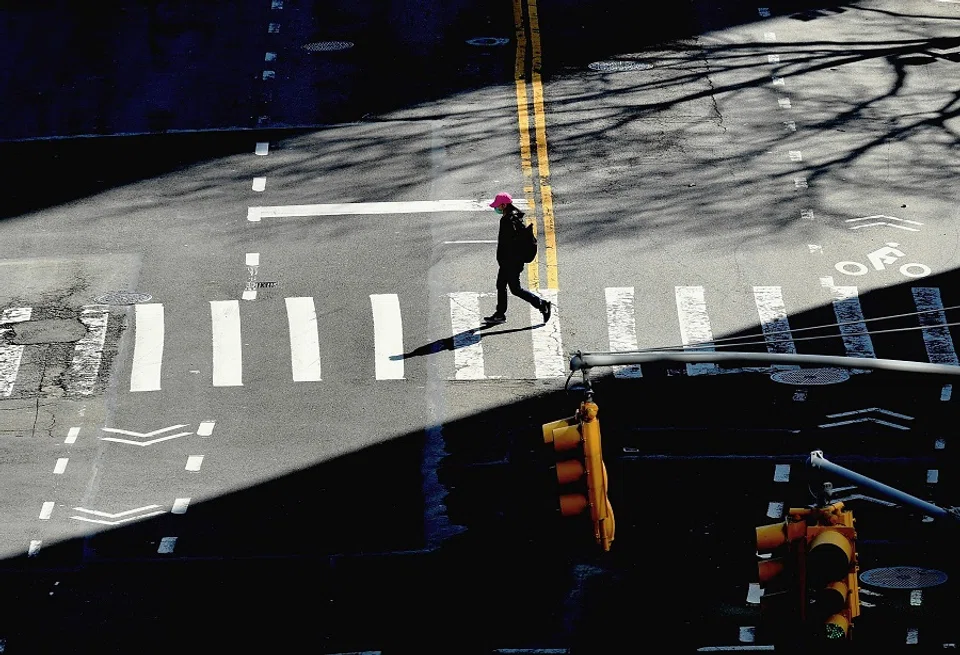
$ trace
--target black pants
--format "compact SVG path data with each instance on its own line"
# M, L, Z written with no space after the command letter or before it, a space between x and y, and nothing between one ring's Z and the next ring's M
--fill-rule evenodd
M524 300L533 306L539 309L542 305L543 301L540 297L522 288L520 284L520 275L523 270L522 264L519 268L500 266L496 282L497 294L497 300L496 313L502 315L506 313L507 305L507 296L506 291L508 287L512 294Z

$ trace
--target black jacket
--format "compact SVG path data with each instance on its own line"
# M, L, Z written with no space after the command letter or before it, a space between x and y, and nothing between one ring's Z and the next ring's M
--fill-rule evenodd
M524 213L512 205L506 205L500 220L496 255L498 264L503 267L518 268L522 269L524 265L522 258L517 252L517 230L523 227L523 221Z

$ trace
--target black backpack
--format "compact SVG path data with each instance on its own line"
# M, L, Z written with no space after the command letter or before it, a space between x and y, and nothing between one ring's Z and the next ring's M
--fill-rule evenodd
M531 263L536 257L538 252L537 238L534 233L534 228L533 223L525 224L523 220L524 214L518 211L513 216L512 221L515 233L515 246L517 255L523 263Z

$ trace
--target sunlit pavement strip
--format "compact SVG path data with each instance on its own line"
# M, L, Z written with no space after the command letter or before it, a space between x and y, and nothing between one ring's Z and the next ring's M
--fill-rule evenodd
M264 218L335 216L340 215L369 215L444 212L467 212L492 211L489 205L492 199L472 200L459 200L409 201L360 203L344 203L274 206L256 206L248 208L247 221L259 221ZM514 205L521 209L526 209L528 203L522 199L514 199Z

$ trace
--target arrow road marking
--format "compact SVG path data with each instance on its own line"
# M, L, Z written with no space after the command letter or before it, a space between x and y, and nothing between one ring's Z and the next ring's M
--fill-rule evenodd
M151 511L146 514L135 516L130 515L146 510L153 510L161 506L154 504L134 509L116 513L112 513L78 507L73 508L74 511L83 512L97 516L112 519L119 519L121 520L111 521L95 519L79 516L70 516L71 519L107 525L115 525L134 520L146 518L164 513L164 510Z
M883 420L870 417L838 422L818 425L821 428L836 427L861 422L875 422L884 425L902 430L909 430L909 426L903 426Z
M868 408L857 410L826 415L829 418L836 418L872 412L876 412L899 418L906 420L913 420L914 417L879 408Z
M920 231L916 228L908 227L904 225L888 222L891 221L898 221L902 223L907 223L913 225L921 226L924 224L919 222L885 215L875 215L871 216L852 219L848 219L844 222L851 223L861 221L877 219L883 219L870 223L852 226L849 228L852 230L877 226L887 226L910 231Z
M148 446L160 442L192 434L192 432L181 432L179 433L142 442L119 438L109 437L101 437L102 440L141 446ZM186 427L186 424L180 424L156 430L146 433L110 428L100 428L105 432L128 435L138 437L149 437L179 428Z

